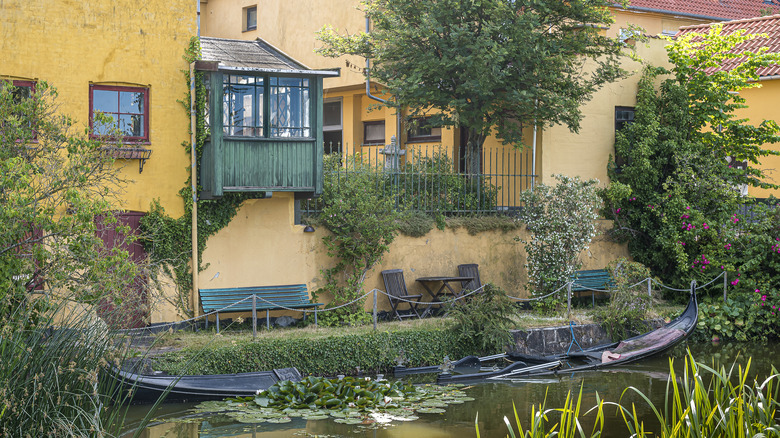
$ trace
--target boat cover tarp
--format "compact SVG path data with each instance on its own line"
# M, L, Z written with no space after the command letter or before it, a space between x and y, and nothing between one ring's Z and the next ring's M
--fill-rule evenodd
M661 328L647 334L647 335L631 340L620 342L618 346L611 352L619 354L622 359L642 354L651 350L657 349L662 346L671 344L684 337L686 334L683 330L666 328Z

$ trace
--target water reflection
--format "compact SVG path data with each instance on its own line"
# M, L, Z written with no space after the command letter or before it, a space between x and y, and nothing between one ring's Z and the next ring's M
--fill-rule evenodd
M480 433L484 437L507 436L507 430L502 417L508 416L514 425L513 402L521 421L528 422L533 405L538 405L546 399L548 408L563 406L569 390L576 396L582 387L584 412L597 404L597 396L606 401L617 402L623 397L624 407L636 402L636 409L650 430L657 430L657 424L652 412L641 397L625 388L637 388L650 398L658 408L663 407L669 373L669 357L673 358L676 372L681 375L686 355L686 346L679 346L667 355L647 359L639 363L615 369L566 374L550 377L517 379L504 382L481 383L467 387L466 392L477 401L448 406L446 414L420 414L420 419L412 422L397 422L381 427L338 424L331 420L304 420L297 417L287 424L239 424L224 416L204 419L194 418L188 412L192 404L165 404L156 414L156 421L144 431L142 436L149 438L258 437L262 438L319 435L350 437L452 437L475 436L474 420L478 412ZM714 360L728 369L735 360L744 365L752 356L752 376L767 376L780 357L776 344L745 344L725 343L720 345L694 344L689 346L697 361L709 364ZM606 407L607 421L604 437L627 437L625 425L616 414L616 407ZM133 406L128 418L141 418L149 407ZM592 430L595 415L586 415L582 419L586 435ZM171 418L184 419L185 423L171 422Z

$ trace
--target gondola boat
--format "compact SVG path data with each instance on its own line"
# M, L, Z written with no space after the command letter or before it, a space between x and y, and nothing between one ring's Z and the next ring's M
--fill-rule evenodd
M688 304L682 314L670 322L655 330L618 342L604 344L588 348L581 351L542 356L536 356L514 353L509 353L479 358L471 356L441 367L395 368L402 374L414 374L420 372L439 372L437 382L442 384L485 380L508 379L523 377L592 370L623 365L665 352L687 339L696 327L698 319L698 304L696 294L691 292ZM486 367L485 364L496 359L506 359L511 362L503 368Z
M285 368L266 371L231 374L203 375L187 375L175 376L162 373L152 374L141 374L115 369L110 373L112 377L118 380L121 388L128 396L128 401L135 403L143 403L154 402L165 395L165 401L197 401L223 399L228 397L253 396L260 390L265 390L281 380L301 381L302 376L296 368Z

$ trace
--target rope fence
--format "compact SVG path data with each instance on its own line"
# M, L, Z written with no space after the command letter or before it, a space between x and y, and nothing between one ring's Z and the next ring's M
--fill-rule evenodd
M444 306L450 306L459 301L463 300L476 293L482 292L485 286L483 285L478 288L444 301L420 302L395 296L376 288L347 303L326 309L318 310L315 306L312 311L308 309L292 308L264 299L260 296L253 294L219 309L208 312L201 315L180 321L155 325L154 330L164 330L170 327L192 325L201 319L205 320L206 327L208 327L208 317L216 315L217 334L220 332L219 317L219 312L230 312L230 309L252 299L253 339L257 334L257 300L268 304L260 310L266 310L266 317L267 327L271 327L268 315L269 310L284 310L296 312L302 312L304 320L307 313L314 313L316 327L318 313L336 310L357 303L370 295L373 295L372 317L374 330L377 330L378 310L378 302L379 294L385 295L392 300L431 307L435 305ZM580 285L574 280L545 295L528 298L507 297L516 302L530 302L542 300L566 290L567 300L567 313L571 321L571 309L572 287L577 286L581 290L603 293L611 293L615 290L592 288ZM719 275L703 285L697 285L696 280L692 281L690 288L684 289L673 288L665 285L652 278L646 278L629 287L636 287L646 283L649 296L652 290L652 284L671 291L686 292L699 290L714 284L719 278L723 277L723 284L724 302L727 297L727 273L724 271ZM149 327L126 329L115 330L118 332L132 334L149 331Z

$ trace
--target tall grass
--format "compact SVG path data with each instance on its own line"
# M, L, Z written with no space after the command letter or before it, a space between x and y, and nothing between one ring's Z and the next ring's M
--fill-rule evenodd
M670 359L670 374L663 406L656 406L645 393L634 387L625 389L619 402L603 402L596 393L597 404L582 415L595 415L595 423L590 435L586 435L580 423L582 394L582 389L575 400L569 392L563 408L552 409L546 408L546 401L532 408L530 421L527 427L522 426L516 407L514 411L517 434L508 419L503 417L508 429L508 437L540 438L545 437L599 437L603 434L605 406L615 406L627 429L627 436L641 438L649 437L672 438L757 437L767 438L780 437L779 411L780 401L780 385L778 371L773 367L770 376L760 380L750 380L750 358L744 367L735 362L730 368L715 365L709 366L695 361L688 351L682 376L676 373L672 359ZM642 402L647 404L656 420L649 424L637 414L637 404L623 405L623 397L630 393L637 394ZM551 419L552 414L559 416Z
M58 436L64 437L106 436L119 428L122 418L121 398L117 398L116 383L111 379L99 378L102 371L112 362L120 362L122 353L116 348L117 342L104 323L87 307L50 303L44 299L17 305L0 323L0 436L21 437Z
M689 351L683 373L679 379L670 361L670 374L663 409L656 407L645 394L633 387L627 388L623 394L636 393L646 402L660 424L660 429L654 436L665 438L690 437L780 437L780 427L777 416L780 403L777 370L772 366L771 375L763 380L749 381L751 358L744 367L735 362L728 370L723 366L709 366L696 362ZM649 436L632 403L631 409L621 406L620 411L626 425L633 436Z

